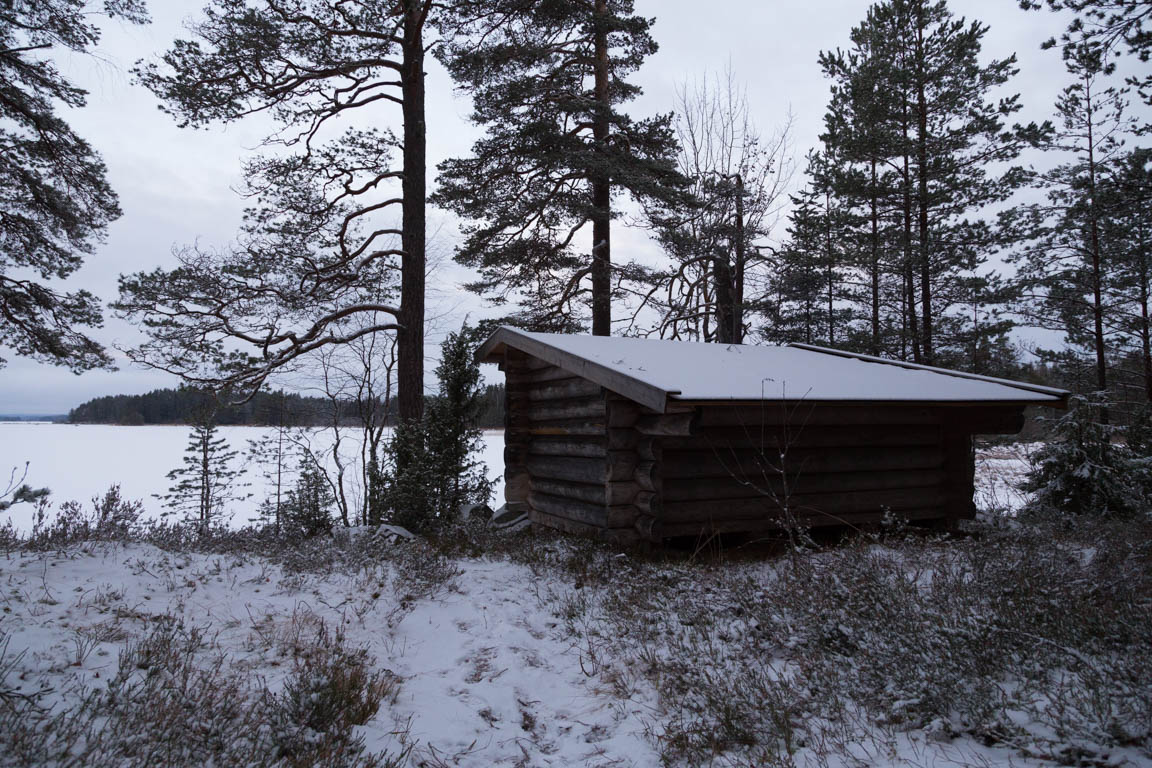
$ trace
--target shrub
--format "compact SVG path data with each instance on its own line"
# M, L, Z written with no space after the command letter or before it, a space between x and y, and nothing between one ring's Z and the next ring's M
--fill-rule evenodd
M362 651L350 651L320 635L315 646L302 649L302 658L282 694L257 685L249 672L235 668L199 630L186 628L171 616L160 616L149 633L125 646L107 688L76 689L68 692L69 707L54 709L38 706L34 697L18 697L0 684L0 765L60 765L111 768L212 765L263 768L327 766L331 768L364 768L402 765L404 757L369 752L352 727L373 717L382 702L394 696L399 681L393 675L369 672L370 660Z
M372 672L367 652L362 650L348 651L341 636L330 637L325 628L321 627L311 648L297 659L292 673L274 704L278 720L287 734L285 744L291 743L293 751L319 734L348 731L352 726L364 724L375 716L382 702L393 702L400 680L389 672Z
M65 501L54 515L50 513L50 508L45 499L41 502L34 517L32 530L25 544L29 549L40 550L58 549L74 544L90 541L126 541L140 533L143 505L142 501L129 501L123 498L118 484L114 484L101 496L91 498L91 510L87 513L78 501Z

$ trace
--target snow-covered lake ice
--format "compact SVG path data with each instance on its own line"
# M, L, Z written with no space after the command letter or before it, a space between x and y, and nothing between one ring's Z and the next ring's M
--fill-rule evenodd
M15 469L17 479L28 463L26 483L34 487L49 487L54 505L74 499L87 506L90 499L118 482L124 499L143 500L149 516L158 516L164 507L152 495L166 492L171 483L165 478L168 472L181 465L190 430L185 426L144 426L76 425L18 422L0 422L0 491L7 487L10 474ZM245 474L252 497L234 506L233 524L243 524L253 516L261 499L267 494L258 468L249 465ZM487 464L490 476L498 482L503 473L503 431L486 431L482 460ZM247 453L248 441L276 431L272 428L234 426L220 428L220 433L239 454L238 461ZM34 509L23 503L10 510L14 526L22 530L28 529ZM351 440L345 453L355 453L359 447L355 430L348 429L344 437ZM331 433L319 431L311 433L318 446L330 445Z

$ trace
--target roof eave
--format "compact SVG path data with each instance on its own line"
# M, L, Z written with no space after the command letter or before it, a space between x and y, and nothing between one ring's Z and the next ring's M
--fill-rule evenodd
M495 331L477 351L475 358L482 363L500 362L507 348L511 347L582 377L628 399L659 413L665 413L670 396L680 393L676 390L665 390L616 370L542 342L514 328L503 326Z
M893 366L913 370L919 370L966 379L998 384L1022 390L1051 396L1064 404L1055 407L1067 407L1067 399L1071 393L1067 390L977 374L896 360L804 343L789 343L790 347L826 354Z

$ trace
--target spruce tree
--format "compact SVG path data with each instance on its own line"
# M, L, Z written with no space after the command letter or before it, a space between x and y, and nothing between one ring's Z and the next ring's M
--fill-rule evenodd
M267 410L262 414L264 423L270 426L270 430L259 437L248 441L248 461L259 467L266 486L270 488L270 495L261 502L262 515L271 525L276 533L280 533L282 527L284 507L288 490L288 481L292 474L288 460L292 442L290 432L296 420L295 415L290 412L286 392L269 393Z
M248 497L244 490L247 485L240 481L241 469L233 465L238 452L230 448L225 438L219 435L216 419L217 403L214 396L206 392L200 392L200 404L197 409L182 464L167 474L167 478L173 482L167 493L154 495L170 509L169 514L180 515L182 523L191 525L202 537L224 521L230 504Z
M448 334L441 347L441 361L436 371L439 380L437 396L429 402L424 422L403 422L397 426L390 441L374 496L383 509L375 516L417 531L427 531L455 520L461 508L467 504L487 501L493 492L486 465L476 457L482 447L482 432L476 423L483 404L483 389L474 353L481 338L479 331L464 325L460 331Z
M630 274L627 265L613 265L611 250L611 221L615 217L614 200L627 196L642 202L673 201L685 182L674 166L676 145L668 115L637 121L621 108L641 92L628 78L657 47L650 33L651 20L635 15L632 0L462 0L451 7L460 20L455 35L438 53L458 84L473 96L472 121L486 132L473 148L473 157L447 160L440 165L439 189L432 199L468 221L456 260L479 270L481 278L469 287L503 302L514 297L525 303L521 322L537 329L570 330L586 327L582 298L590 292L592 333L611 335L613 287ZM589 251L581 256L577 243L591 231Z
M305 459L300 462L296 484L287 494L283 508L283 530L289 537L306 539L333 533L334 522L332 510L336 502L329 483L315 462Z

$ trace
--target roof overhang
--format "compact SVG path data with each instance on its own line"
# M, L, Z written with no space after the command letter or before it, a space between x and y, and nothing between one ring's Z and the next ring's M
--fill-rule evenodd
M515 329L505 326L495 331L479 349L475 357L481 363L502 363L507 348L511 347L582 377L628 399L659 413L666 412L669 396L679 394L679 390L665 390L603 365L569 353L533 338Z
M1063 409L1067 409L1070 392L1066 390L1023 382L947 369L840 350L804 343L792 343L787 346L836 356L883 364L914 370L921 370L966 379L999 384L1021 390L1052 396L1057 400L1048 402L1024 401L980 401L984 404L1001 404L1038 405Z

